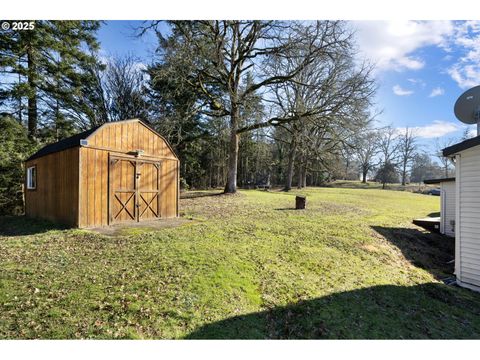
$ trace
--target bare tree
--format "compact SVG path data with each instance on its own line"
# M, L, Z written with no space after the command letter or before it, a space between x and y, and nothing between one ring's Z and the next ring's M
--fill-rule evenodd
M144 97L144 91L145 75L143 65L132 55L119 58L113 58L108 61L105 73L104 84L105 97L107 101L107 108L110 121L114 121L139 117L145 119L147 116L147 104Z
M379 135L378 142L377 141L379 153L381 157L381 162L379 171L382 175L380 179L382 183L382 188L385 189L387 181L388 183L392 177L391 172L395 169L398 164L398 159L397 155L400 144L398 140L399 138L397 130L390 126L388 126L377 131Z
M354 145L352 141L353 135L366 127L370 120L367 115L375 89L374 81L370 77L370 67L366 65L358 66L353 59L354 53L351 47L346 46L324 56L319 56L298 73L290 82L281 83L274 86L274 97L271 101L274 110L279 118L288 118L289 114L293 115L296 119L287 123L277 125L283 127L289 135L289 146L285 190L290 190L292 183L295 166L298 170L298 188L305 187L307 174L313 171L320 171L320 167L326 168L332 154L339 158L347 152L352 153ZM298 59L293 53L289 58L281 63L287 72L298 67Z
M449 177L451 173L451 169L452 161L450 158L446 157L443 156L443 154L442 150L447 147L452 145L455 141L455 140L450 138L441 140L438 138L436 138L434 147L435 149L435 156L439 161L443 170L445 179Z
M403 187L406 184L407 170L408 167L412 162L418 149L417 138L413 130L407 127L404 133L399 136L398 141L398 150L399 160L401 168L401 180Z
M376 155L379 153L378 146L378 132L374 130L370 130L360 134L356 138L355 155L360 165L360 169L362 176L362 182L366 184L368 173L374 169L376 161L375 160Z
M443 176L443 169L437 164L433 162L429 154L420 151L415 154L414 159L411 166L411 173L410 177L412 182L420 183L426 179L439 178Z
M258 21L197 21L193 22L173 21L171 34L167 39L160 36L161 44L161 61L180 62L188 61L195 64L195 71L183 79L204 96L199 103L199 109L208 116L223 116L228 118L230 133L230 141L228 159L228 174L225 192L232 193L236 192L239 137L244 133L257 129L275 126L297 120L308 113L281 113L267 114L259 121L245 121L241 117L241 112L249 95L255 92L262 92L264 100L268 100L268 94L275 85L291 82L307 66L319 57L327 57L336 52L341 48L349 45L350 35L341 22L334 21L302 22ZM251 73L253 81L247 86L243 83L246 73ZM285 65L293 56L298 60L295 67Z
M79 127L86 128L93 126L97 126L109 121L115 121L134 118L148 119L148 105L145 95L145 87L147 75L142 65L136 57L132 55L127 55L123 57L111 57L101 62L99 58L88 70L93 80L85 84L83 93L76 95L76 101L81 104L84 109L86 116L79 112L69 114L78 121Z

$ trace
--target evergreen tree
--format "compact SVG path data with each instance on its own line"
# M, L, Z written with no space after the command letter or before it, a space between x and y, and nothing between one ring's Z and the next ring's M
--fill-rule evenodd
M36 21L34 29L19 31L8 30L0 32L0 72L9 80L2 84L1 93L5 99L9 100L10 113L18 118L22 124L25 112L27 116L26 122L29 136L32 140L38 136L39 123L49 129L54 138L58 139L69 134L72 124L83 117L88 116L89 110L88 104L83 100L85 85L94 81L91 74L87 69L93 66L97 60L92 54L99 48L95 35L100 25L99 21Z
M23 183L24 175L23 162L28 155L33 150L31 144L27 137L27 133L24 127L16 121L11 116L1 116L0 119L0 215L11 214L17 214L23 212Z
M397 183L399 179L396 166L392 163L389 161L387 161L379 167L375 179L378 182L382 183L382 188L384 189L386 188L386 184L391 183Z

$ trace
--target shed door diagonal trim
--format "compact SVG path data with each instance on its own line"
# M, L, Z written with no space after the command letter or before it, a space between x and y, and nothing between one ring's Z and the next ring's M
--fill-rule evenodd
M139 221L143 220L154 219L161 217L160 210L160 162L142 161L137 161L138 170L137 174L139 179L138 196L138 208L139 212L138 217Z
M161 164L162 162L110 156L109 163L109 207L108 214L109 224L127 221L138 221L161 218L160 174Z
M110 224L125 221L133 221L137 219L137 203L136 168L136 162L129 159L110 158L109 163L109 212L108 216Z

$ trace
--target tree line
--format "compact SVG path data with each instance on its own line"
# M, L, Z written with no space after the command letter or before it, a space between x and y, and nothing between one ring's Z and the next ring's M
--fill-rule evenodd
M191 21L147 22L135 32L137 37L153 31L158 41L157 51L146 64L132 55L120 57L101 57L97 32L103 23L96 21L36 21L34 31L0 31L0 137L0 212L21 211L23 174L22 161L37 148L106 122L132 118L142 118L169 140L181 159L181 185L186 188L223 187L226 193L235 193L238 186L246 187L276 185L288 190L295 186L303 187L343 178L373 177L384 184L396 181L399 173L402 183L427 175L418 175L419 169L436 168L429 156L421 153L414 133L408 129L402 134L392 128L374 129L374 97L376 88L371 65L359 57L354 33L345 21Z

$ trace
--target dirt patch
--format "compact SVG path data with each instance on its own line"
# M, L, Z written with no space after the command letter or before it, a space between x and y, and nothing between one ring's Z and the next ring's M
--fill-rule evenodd
M183 198L180 201L180 209L184 209L180 212L186 217L203 218L209 219L212 218L224 218L238 215L242 213L247 213L249 208L252 208L252 205L247 203L245 194L238 193L232 194L214 193L216 194L211 195Z
M105 235L113 236L126 235L134 234L144 232L157 231L162 229L178 227L188 223L192 223L194 221L192 219L181 217L177 218L169 219L164 219L148 221L144 221L136 223L123 223L116 224L106 227L91 228L87 230L96 232Z

